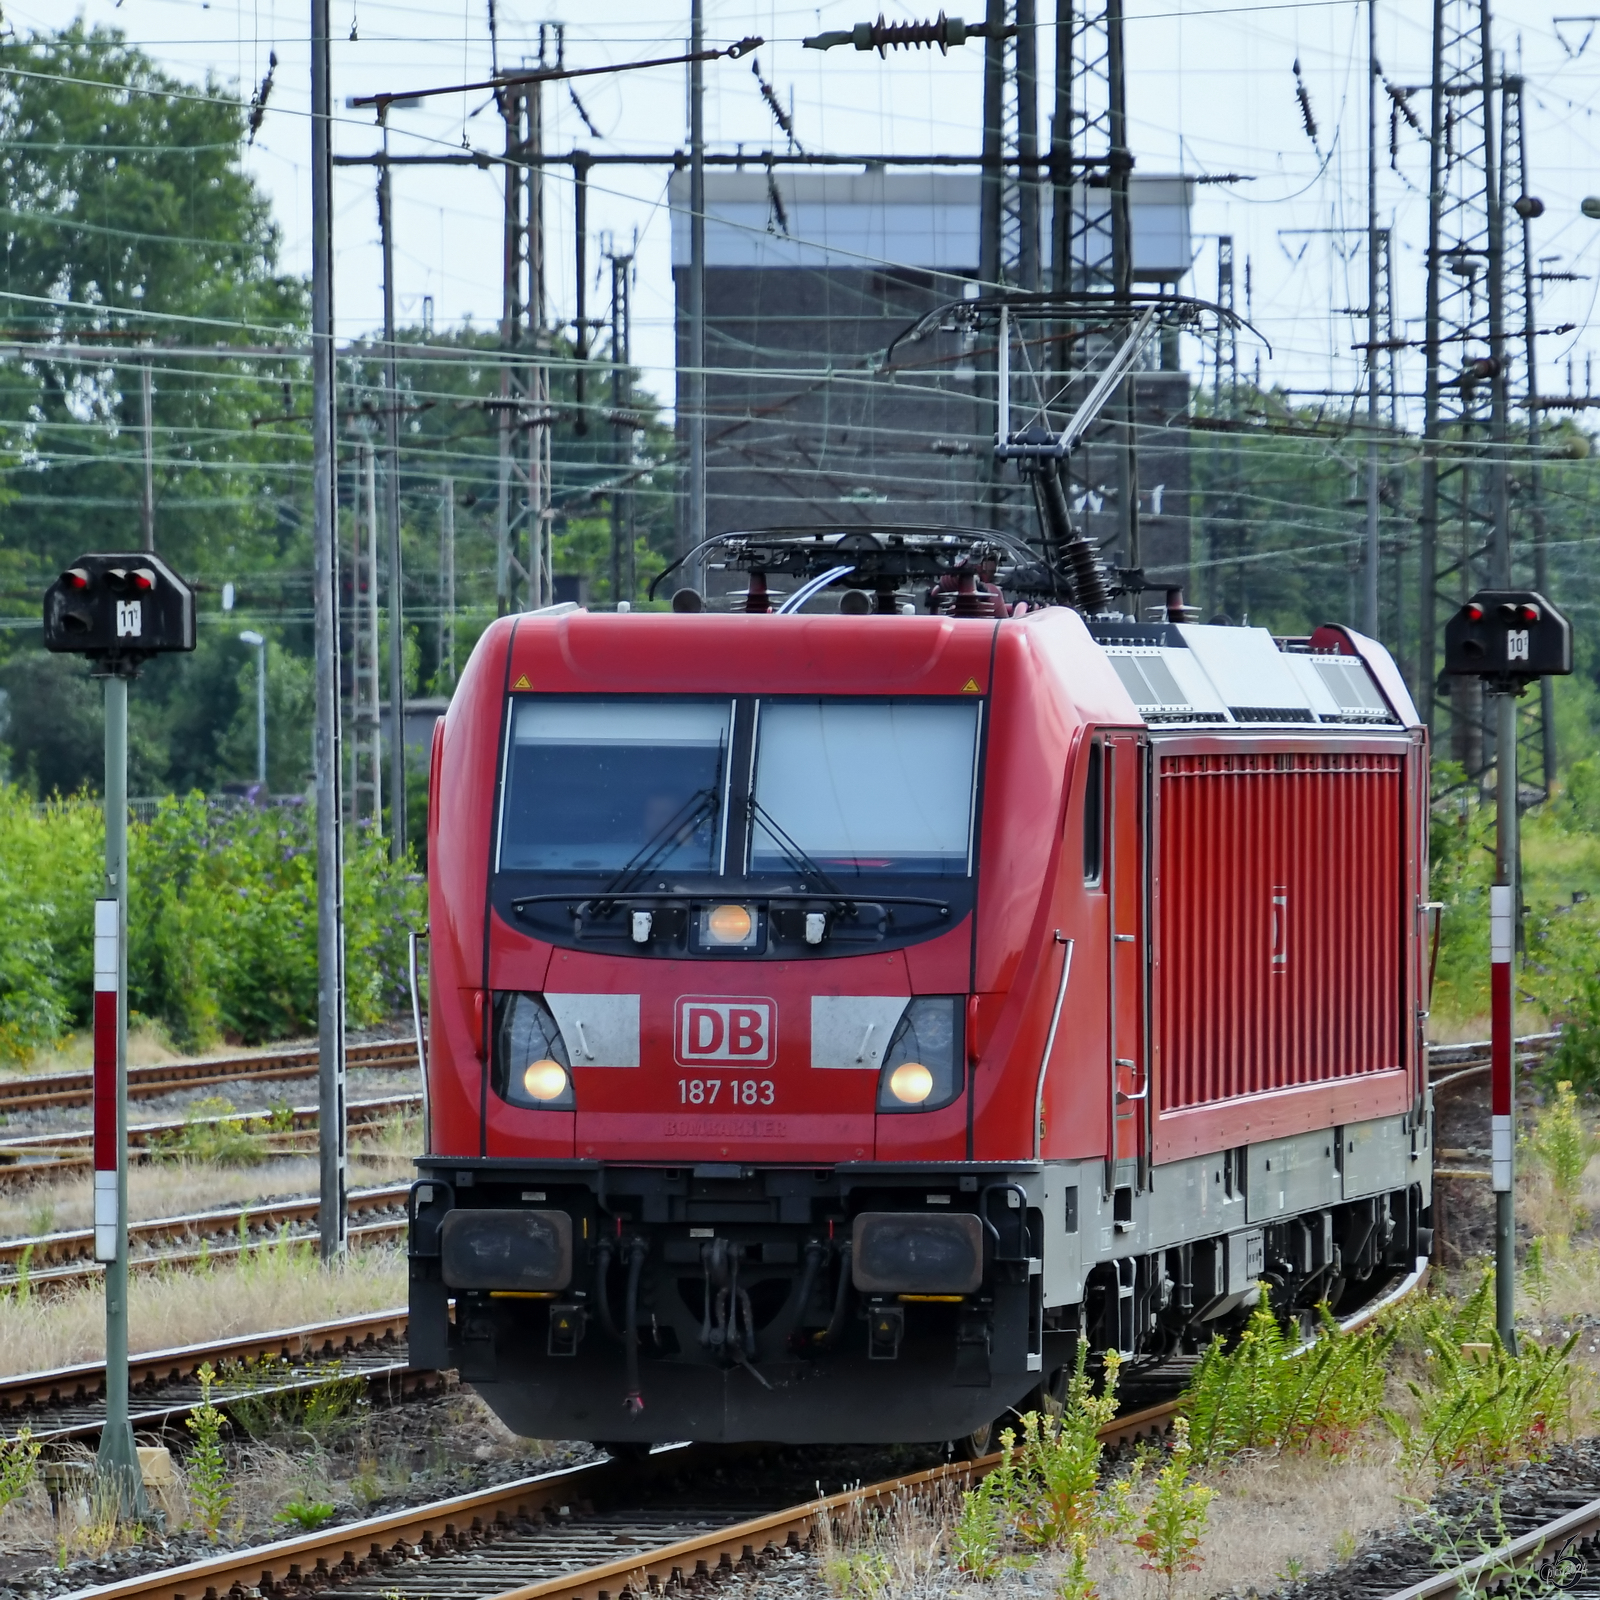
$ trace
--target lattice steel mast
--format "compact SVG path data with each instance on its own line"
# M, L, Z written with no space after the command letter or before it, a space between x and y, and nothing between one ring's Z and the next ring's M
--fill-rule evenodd
M1504 261L1489 0L1434 0L1420 587L1417 698L1430 725L1437 731L1438 712L1448 705L1451 755L1474 777L1485 769L1484 712L1477 680L1452 678L1448 701L1442 700L1434 683L1438 660L1440 601L1451 610L1473 590L1495 580L1509 584L1509 509L1506 491L1508 401L1504 330Z
M499 399L499 486L496 559L497 608L500 613L547 604L551 591L548 555L551 521L551 412L546 354L543 224L542 84L535 82L507 85L497 94L506 130L501 389Z
M1531 224L1543 214L1544 204L1531 193L1525 118L1525 84L1521 75L1505 74L1501 87L1501 202L1506 209L1504 237L1508 379L1514 399L1519 392L1524 411L1528 466L1515 480L1511 506L1516 516L1515 532L1532 545L1533 587L1546 594L1549 581L1547 532L1542 501L1541 429L1542 409L1538 383L1536 275ZM1537 694L1519 719L1519 771L1548 798L1558 771L1553 699L1554 679L1541 677Z
M1132 293L1133 272L1129 188L1133 159L1128 147L1122 0L1057 0L1055 19L1055 96L1049 156L1051 196L1050 283L1058 293L1109 293L1125 301ZM1117 502L1115 539L1129 568L1139 567L1137 455L1133 416L1135 380L1130 377L1116 408L1118 420L1098 436L1099 452L1087 450L1073 463L1069 499L1086 508L1098 498L1093 462L1105 462L1105 443L1116 446L1112 468ZM1071 395L1108 343L1063 323L1054 342L1056 371L1052 386Z

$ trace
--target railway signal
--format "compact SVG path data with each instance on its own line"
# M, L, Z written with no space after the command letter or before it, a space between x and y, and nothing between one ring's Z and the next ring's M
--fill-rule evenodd
M1514 1006L1513 963L1516 940L1518 829L1516 700L1530 683L1544 677L1572 673L1571 625L1541 594L1530 590L1479 590L1445 625L1445 675L1478 677L1497 700L1496 773L1497 840L1495 881L1490 890L1491 1002L1491 1167L1497 1207L1496 1248L1497 1331L1508 1350L1515 1351L1514 1310Z
M93 1146L95 1258L106 1267L106 1418L99 1451L98 1470L120 1502L125 1516L148 1517L129 1414L127 1190L127 688L143 662L156 655L195 649L194 592L151 552L83 555L46 590L43 606L44 643L51 652L86 655L105 685L105 884L94 910L94 1060Z

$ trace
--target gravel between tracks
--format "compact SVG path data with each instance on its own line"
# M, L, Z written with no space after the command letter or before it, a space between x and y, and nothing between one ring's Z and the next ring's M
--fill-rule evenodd
M1455 1562L1434 1560L1441 1543L1435 1518L1447 1525L1458 1561L1465 1561L1588 1500L1600 1498L1600 1439L1588 1438L1555 1447L1547 1461L1521 1464L1487 1485L1464 1483L1447 1487L1432 1500L1432 1517L1410 1517L1362 1548L1352 1560L1283 1590L1295 1600L1366 1600L1391 1593Z

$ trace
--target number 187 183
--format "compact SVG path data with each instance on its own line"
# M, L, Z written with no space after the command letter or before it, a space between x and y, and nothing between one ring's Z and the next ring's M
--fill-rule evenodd
M687 1078L679 1080L680 1105L715 1105L725 1092L729 1098L721 1103L739 1106L771 1106L775 1101L775 1084L770 1080L706 1078Z

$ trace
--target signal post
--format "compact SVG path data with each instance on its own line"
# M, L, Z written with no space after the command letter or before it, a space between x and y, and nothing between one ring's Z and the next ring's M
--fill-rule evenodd
M1496 1323L1501 1342L1515 1354L1514 1302L1515 1280L1514 1152L1515 1147L1514 968L1520 894L1516 702L1532 681L1572 672L1571 629L1566 619L1534 591L1484 590L1472 597L1445 627L1445 674L1479 677L1496 702L1496 875L1490 893L1491 1017L1491 1169L1496 1201Z
M128 1354L127 1141L127 797L128 683L153 654L195 649L193 592L152 553L84 555L52 584L44 599L44 641L49 651L86 655L105 687L105 888L94 909L93 1086L93 1163L95 1259L105 1265L106 1321L106 1414L97 1463L98 1474L118 1499L123 1517L142 1518L148 1514L131 1426Z

